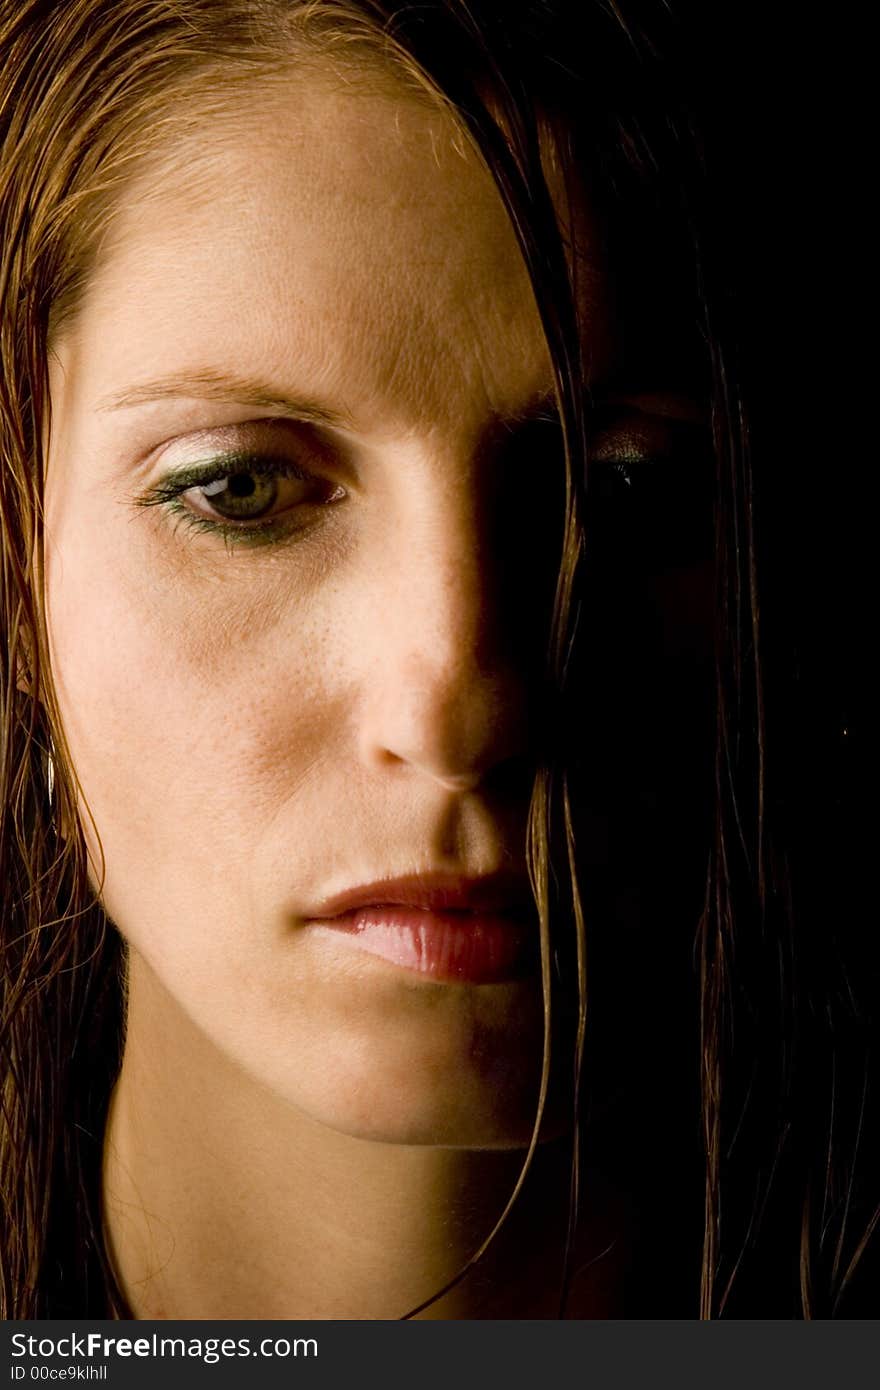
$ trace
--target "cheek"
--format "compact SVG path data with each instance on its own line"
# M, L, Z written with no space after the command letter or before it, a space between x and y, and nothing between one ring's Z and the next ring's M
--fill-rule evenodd
M228 893L233 882L243 895L266 850L268 830L282 816L293 831L298 807L307 813L310 789L327 771L345 704L347 681L327 637L326 609L332 598L297 601L288 579L264 574L263 583L187 572L146 552L125 527L90 528L71 516L46 555L52 666L73 761L103 846L107 867L105 906L124 928L141 916L140 904L174 897L181 908ZM222 559L247 577L249 557Z

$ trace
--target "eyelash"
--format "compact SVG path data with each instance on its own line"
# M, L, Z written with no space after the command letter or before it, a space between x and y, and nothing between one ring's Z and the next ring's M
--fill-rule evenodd
M223 542L228 552L241 545L253 547L280 544L309 529L310 520L294 519L303 507L313 510L342 499L344 490L287 457L236 451L169 474L142 497L134 500L137 507L160 506L190 534L206 535ZM698 512L708 517L705 490L709 476L703 460L697 460L687 452L670 467L670 461L626 455L592 460L592 485L588 487L594 520L598 504L605 539L620 542L622 525L630 540L641 539L643 561L660 544L659 533L665 533L671 543L669 550L691 551L694 541L688 536L675 542L674 534L682 529L687 533L703 532L702 554L709 544L705 527L692 524ZM183 494L233 476L237 473L269 478L297 480L314 486L315 493L276 516L265 519L235 521L200 514L184 504ZM663 514L673 514L672 526L663 523Z
M223 540L228 548L241 543L253 545L278 543L305 529L307 524L294 522L290 514L305 506L323 506L342 497L342 489L325 482L293 460L249 453L231 453L201 465L195 465L169 475L135 503L139 507L160 506L189 530ZM327 494L322 500L305 499L278 516L264 520L235 522L221 517L214 518L194 512L182 500L185 493L223 480L238 474L248 474L262 478L290 479L310 483Z

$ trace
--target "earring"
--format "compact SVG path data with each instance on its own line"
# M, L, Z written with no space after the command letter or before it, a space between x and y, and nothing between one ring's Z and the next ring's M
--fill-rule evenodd
M49 750L46 756L46 771L47 777L48 799L50 807L53 805L54 799L55 776L54 745L50 735L49 742Z

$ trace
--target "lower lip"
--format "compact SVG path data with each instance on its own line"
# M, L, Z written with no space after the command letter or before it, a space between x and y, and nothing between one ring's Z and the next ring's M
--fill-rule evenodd
M332 918L314 919L309 925L348 937L355 948L431 979L451 982L496 983L521 977L526 971L537 934L537 927L514 915L496 915L473 911L430 911L394 905L375 905L352 910Z

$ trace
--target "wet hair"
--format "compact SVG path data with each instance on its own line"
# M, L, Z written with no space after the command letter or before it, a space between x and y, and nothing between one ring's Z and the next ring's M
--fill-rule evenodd
M3 973L0 1000L0 1307L5 1318L130 1316L106 1246L100 1192L103 1129L125 1037L125 947L93 892L78 814L78 791L51 678L42 584L42 487L50 418L46 367L52 337L74 312L117 201L145 162L173 150L174 136L234 103L236 84L330 63L345 81L392 80L444 108L493 175L519 241L554 365L565 478L565 522L547 641L544 730L529 819L529 864L541 918L545 1051L539 1112L550 1080L551 1019L564 1015L572 1054L572 1239L602 1055L602 898L592 882L585 813L592 779L611 775L581 750L597 711L588 688L603 514L592 468L588 335L583 332L584 206L592 210L590 253L604 256L621 305L638 292L625 276L641 264L639 286L668 275L693 336L711 423L712 654L700 813L686 822L701 887L674 959L693 987L673 1055L681 1058L684 1102L630 1116L625 1142L669 1150L657 1172L670 1173L685 1153L682 1216L685 1302L665 1309L660 1289L632 1284L633 1307L654 1316L863 1316L877 1311L876 949L864 938L853 888L844 650L823 590L799 584L815 559L806 537L815 520L779 423L779 394L767 394L766 325L778 326L782 307L754 265L781 266L772 225L754 231L754 158L766 130L719 76L742 34L717 5L711 22L694 7L657 0L386 0L0 0L0 641L0 865ZM661 1011L630 981L629 1007ZM821 668L821 653L836 653L838 681ZM622 670L638 673L621 644L615 650ZM645 1245L656 1230L642 1212Z

